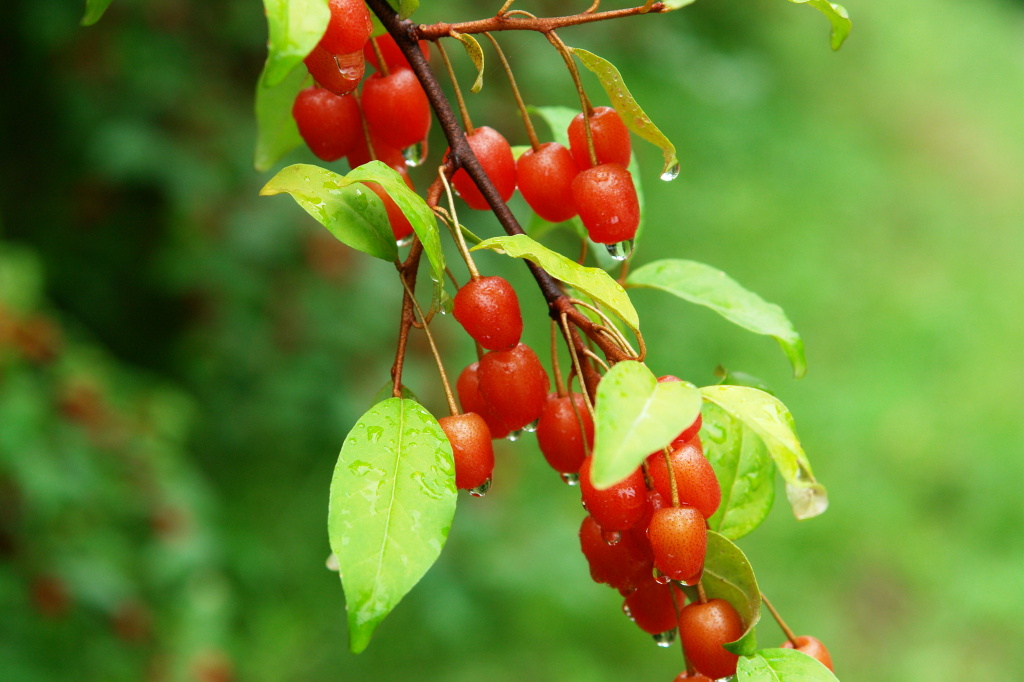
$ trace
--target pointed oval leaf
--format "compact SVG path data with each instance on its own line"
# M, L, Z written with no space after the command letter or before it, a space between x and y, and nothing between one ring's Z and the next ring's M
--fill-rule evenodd
M794 375L799 378L805 374L806 368L803 341L779 306L769 303L740 285L718 269L693 261L677 259L666 259L649 263L631 272L627 280L627 286L653 288L668 292L680 298L712 309L730 321L755 333L772 336L779 343L794 369Z
M526 235L513 235L496 237L485 240L471 250L489 249L516 258L525 258L545 269L551 276L586 294L599 302L622 319L630 328L637 330L639 325L639 318L625 290L602 269L583 266L548 248Z
M391 261L397 260L398 252L382 201L369 189L331 171L309 164L296 164L282 169L263 188L259 194L267 196L283 193L289 193L297 203L341 241L350 247L384 260Z
M330 16L327 0L263 0L268 26L268 55L264 73L268 86L274 86L284 79L314 48L326 31Z
M721 505L708 522L709 527L734 541L749 533L762 523L769 513L774 500L774 464L762 440L745 425L714 404L709 404L704 407L701 437L705 454L715 471L722 493Z
M683 382L658 383L652 372L642 363L634 361L623 361L614 365L604 376L598 385L595 409L595 441L590 475L595 488L606 488L622 480L636 469L649 454L665 447L683 430L694 421L700 410L701 401L697 389Z
M701 388L704 399L717 405L748 427L762 439L785 482L788 500L795 517L801 520L814 517L824 512L828 505L827 493L824 486L816 481L808 459L795 432L792 416L783 403L773 396L753 388L737 386L720 385Z
M79 25L85 26L89 26L98 22L103 15L110 4L112 0L87 0L85 13Z
M831 21L830 45L833 50L839 50L848 36L852 27L847 10L841 5L824 0L790 0L790 2L801 4L807 4L823 13Z
M422 577L438 557L448 535L456 505L452 449L437 421L414 400L390 398L374 406L359 419L344 441L331 483L328 524L331 549L337 557L348 613L350 649L357 654L366 647L375 628Z
M450 34L462 43L466 51L477 70L477 77L470 89L472 93L476 93L480 91L483 85L484 65L484 53L478 41L471 34L462 34L454 31Z
M812 657L799 651L781 648L761 649L746 657L741 657L738 662L736 678L737 682L838 682L838 678L821 663Z
M292 114L292 110L297 94L312 81L304 66L298 66L274 85L270 85L266 77L267 67L266 63L257 84L255 99L255 108L257 127L257 138L253 164L258 172L267 171L289 151L303 142Z
M664 162L662 173L663 179L673 179L678 173L678 162L675 147L642 110L628 90L617 68L610 62L586 50L578 48L570 48L583 64L597 76L613 105L628 128L640 137L660 148L663 152Z

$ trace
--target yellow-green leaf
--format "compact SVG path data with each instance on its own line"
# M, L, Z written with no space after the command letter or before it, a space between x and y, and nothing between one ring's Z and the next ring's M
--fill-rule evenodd
M312 81L304 66L299 65L274 85L270 85L266 77L266 64L257 84L255 98L255 108L257 127L257 138L254 156L254 165L257 171L267 171L289 151L303 142L292 114L292 108L297 94Z
M459 40L465 48L467 53L473 62L477 70L477 77L470 89L474 93L478 92L482 89L484 70L484 56L483 51L479 43L472 35L453 32L452 36Z
M824 0L789 0L798 4L806 4L820 11L828 18L832 25L830 36L830 45L833 50L838 50L842 45L848 36L852 27L847 10L841 5Z
M267 86L274 86L282 80L311 52L325 32L330 16L327 0L263 0L268 26L268 55L264 73Z

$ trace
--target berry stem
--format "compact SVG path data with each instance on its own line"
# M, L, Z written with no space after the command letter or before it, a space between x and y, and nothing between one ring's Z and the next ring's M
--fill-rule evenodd
M702 580L699 580L696 586L698 594L699 602L702 604L706 604L708 600L703 585Z
M480 278L480 274L470 253L461 230L456 211L454 199L449 181L446 176L446 168L442 165L438 170L438 175L439 179L443 185L449 202L449 207L451 218L451 223L449 227L456 241L459 250L466 264L472 279L475 280Z
M371 46L378 61L379 69L380 73L384 76L390 75L390 70L387 65L378 43L376 37L371 37L370 40Z
M581 108L584 114L583 121L589 159L592 167L598 165L590 121L594 111L591 103L586 95L575 60L566 44L552 31L545 34L548 39L556 48L563 58L572 77L581 101Z
M565 397L567 392L561 371L558 359L557 346L557 327L554 320L550 320L550 342L553 374L554 374L556 390L559 397Z
M789 641L793 644L794 647L797 647L796 637L795 633L791 630L762 591L761 593L761 599L772 615Z
M532 149L535 151L539 150L540 144L525 104L518 88L511 68L503 51L497 41L489 31L483 34L489 39L498 55L508 79L515 99L521 115Z
M401 268L399 268L399 277L402 283L406 293L419 316L431 350L438 368L444 390L452 417L460 414L460 412L449 383L443 364L432 335L429 329L429 325L427 319L415 298L414 294L405 278Z
M592 417L596 416L592 400L593 395L596 391L597 382L601 378L598 377L592 382L588 380L590 378L585 374L576 349L583 349L582 342L576 337L574 337L573 331L569 324L567 316L564 313L561 317L561 323L563 328L566 341L576 374L580 379L581 385L584 389L582 392L584 396L588 411ZM586 366L594 376L596 373L591 366Z
M469 113L455 75L454 71L447 53L439 39L435 43L441 55L454 90L455 95L465 131L468 135L472 135L475 131L470 118Z
M672 465L670 447L666 447L662 450L670 486L672 505L674 507L680 507L680 502L677 483Z
M414 321L413 308L409 291L414 290L420 260L423 250L422 245L418 238L414 238L408 256L402 264L395 261L404 285L407 280L413 285L406 285L403 297L399 335L396 351L396 355L391 372L393 383L393 397L402 397L402 373L407 346L409 331Z

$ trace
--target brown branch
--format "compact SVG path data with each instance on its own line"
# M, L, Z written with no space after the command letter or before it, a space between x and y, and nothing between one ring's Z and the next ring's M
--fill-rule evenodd
M404 262L395 264L400 276L408 285L404 292L400 322L399 337L396 352L396 357L391 372L393 384L393 397L401 398L401 382L409 332L415 320L413 302L410 295L415 289L416 278L420 261L423 251L422 244L418 238L414 238L409 254Z
M418 37L427 40L434 40L449 36L452 31L475 34L486 32L514 30L536 31L543 33L567 27L600 21L644 14L651 14L669 11L663 2L655 2L649 7L644 6L601 12L584 13L558 17L532 18L502 13L490 18L460 23L440 23L428 25L420 25L417 29ZM371 0L367 3L373 8L376 3Z

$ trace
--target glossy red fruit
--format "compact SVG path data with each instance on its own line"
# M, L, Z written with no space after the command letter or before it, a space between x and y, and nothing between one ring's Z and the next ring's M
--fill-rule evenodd
M518 430L538 419L543 409L549 386L549 378L534 351L522 342L508 350L488 351L479 362L479 381L480 393L493 412L510 430Z
M357 144L362 135L362 124L358 103L352 95L338 96L324 88L310 87L299 92L293 105L292 112L300 133L309 148L319 158L325 161L334 161L348 154Z
M681 432L673 441L673 447L681 444L691 439L699 432L702 425L702 419L699 413L693 423ZM681 379L673 375L666 375L657 378L658 383L673 382L681 382Z
M402 149L420 142L426 138L431 122L431 109L425 93L414 73L407 69L398 69L385 76L378 72L366 79L362 91L362 102L364 115L372 133L392 146Z
M370 137L373 147L372 155L367 143L365 131L363 131L354 148L347 156L350 167L354 169L372 160L378 160L401 173L407 173L407 166L401 149L386 142L371 132Z
M568 149L556 142L548 142L540 146L537 150L527 149L519 158L516 164L517 185L523 197L533 210L544 220L554 223L564 222L578 214L571 191L572 182L578 173L578 168Z
M468 412L458 415L443 417L438 420L452 447L455 465L456 487L460 489L471 490L485 484L491 477L494 466L494 455L491 440L491 433L485 421L480 415L473 412Z
M318 85L329 90L339 96L347 94L355 90L363 78L365 65L361 51L344 54L332 54L318 45L304 60L306 67Z
M547 398L537 426L536 435L539 447L547 462L558 472L568 474L577 473L583 461L589 453L594 441L594 425L584 397L580 392L561 397L552 392Z
M361 51L372 33L372 25L369 11L363 0L329 0L330 18L325 32L318 45L332 54L340 54Z
M602 106L594 108L590 123L598 165L608 163L616 163L624 167L629 166L631 154L631 142L629 132L618 113L611 107ZM584 115L581 111L571 122L568 131L571 153L579 169L584 170L592 167L586 140L584 124Z
M363 51L365 59L376 69L380 68L371 42L375 41L383 56L386 65L389 71L403 68L407 69L411 68L409 62L399 48L391 35L386 33L372 38L364 44ZM428 42L421 40L418 45L425 58L429 60L430 51Z
M374 192L382 201L388 216L390 226L396 241L401 241L414 232L413 227L408 219L394 200L382 186L374 182L365 182L366 186ZM414 189L407 173L403 173L403 177L410 189Z
M710 518L718 508L721 500L721 490L713 469L703 453L698 436L672 449L669 457L675 479L679 502L697 508L704 518ZM647 460L649 475L655 488L667 500L672 500L671 491L671 483L663 452L659 451L649 456Z
M587 457L580 468L580 486L583 505L603 530L610 532L625 531L633 527L643 518L647 502L646 489L642 472L639 468L620 482L604 490L598 490L593 486L590 476L591 458Z
M796 649L814 658L827 667L830 671L834 672L834 670L830 653L822 642L813 636L799 636L795 638L796 645L788 640L782 644L782 648Z
M493 128L483 125L466 136L473 153L494 185L503 201L507 202L516 189L516 164L509 144L505 138ZM478 210L489 210L489 204L465 170L460 168L452 177L452 183L459 194L471 208Z
M697 672L691 673L684 671L677 676L674 682L715 682L710 678Z
M650 634L655 635L672 630L677 627L677 612L684 608L685 597L679 589L670 583L663 584L656 581L649 575L624 601L623 610L641 629ZM674 597L676 604L672 605Z
M480 415L487 424L490 430L492 439L505 438L511 430L504 423L493 411L480 392L479 383L479 362L474 362L465 368L461 373L456 384L456 389L461 407L466 412L474 412Z
M631 175L625 167L615 163L606 163L580 172L572 182L572 195L580 217L591 239L596 243L611 244L633 239L639 225L639 203Z
M671 579L690 585L696 584L702 575L707 543L707 530L705 520L695 508L687 506L661 508L653 514L647 532L656 568Z
M682 610L679 620L680 634L685 655L696 670L711 678L716 679L735 674L738 656L724 649L722 645L735 641L743 634L743 624L739 615L729 602L721 599L712 599L704 603L691 603Z
M642 517L628 532L636 537L641 543L648 558L653 562L653 553L651 549L648 534L649 525L654 513L665 507L671 506L670 502L666 502L657 490L647 490L646 497L647 497Z
M509 350L519 343L522 334L523 324L518 298L514 289L504 278L497 276L473 278L458 290L454 299L453 312L454 317L464 328L470 336L487 350Z
M605 538L605 533L589 514L583 520L579 533L581 550L588 562L591 576L595 582L607 584L616 589L624 596L628 595L641 583L651 577L653 565L637 537L623 532L619 541L614 544L608 544Z

